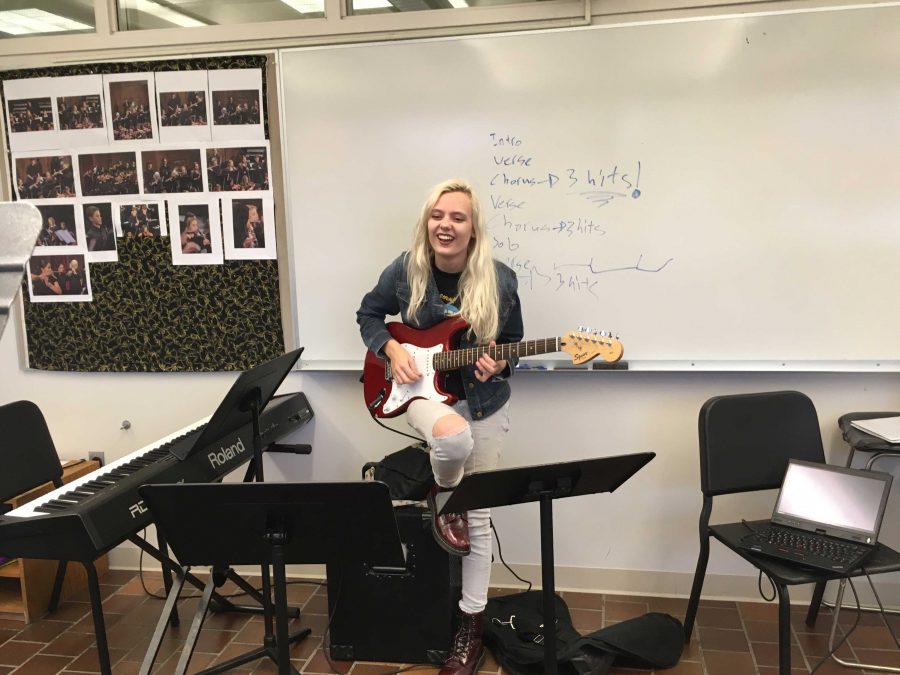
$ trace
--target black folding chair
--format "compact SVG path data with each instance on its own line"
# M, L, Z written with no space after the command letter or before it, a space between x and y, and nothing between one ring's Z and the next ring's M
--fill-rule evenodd
M700 552L684 624L686 643L690 640L697 612L710 551L710 536L715 538L753 565L770 578L776 590L779 604L779 673L789 675L791 671L790 597L788 587L802 584L823 584L829 580L865 574L860 568L848 575L829 573L755 554L742 548L740 542L759 522L710 525L714 496L780 488L790 458L825 464L825 459L817 413L811 400L804 394L794 391L771 392L720 396L707 400L699 413L699 437L702 507L699 523ZM879 548L866 564L866 573L871 574L900 570L900 554L880 544ZM818 613L820 597L814 597L805 621L812 626Z
M63 469L44 417L37 405L32 402L23 400L0 406L0 430L5 440L0 446L0 465L3 469L0 473L0 502L5 502L19 495L49 482L56 487L62 487ZM48 608L51 613L57 609L67 566L67 561L59 561L55 580ZM0 505L0 515L12 509L8 504L4 503Z

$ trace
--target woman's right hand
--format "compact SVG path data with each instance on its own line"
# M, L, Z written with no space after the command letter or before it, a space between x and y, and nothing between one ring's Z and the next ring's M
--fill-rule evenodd
M383 351L391 363L392 379L399 384L408 384L420 379L423 375L418 369L413 356L396 340L392 338L384 346Z

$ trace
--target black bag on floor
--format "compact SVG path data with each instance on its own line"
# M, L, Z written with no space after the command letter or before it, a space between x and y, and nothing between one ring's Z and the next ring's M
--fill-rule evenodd
M363 476L386 483L392 500L424 500L434 481L427 445L423 443L417 443L385 456L380 462L371 462L364 465L362 470Z
M612 666L646 668L668 668L678 664L683 647L683 629L680 621L667 614L649 613L582 636L574 629L566 602L556 594L555 603L558 671L560 675L604 675ZM485 611L484 641L504 670L512 675L540 675L543 671L544 650L543 597L539 590L490 598Z

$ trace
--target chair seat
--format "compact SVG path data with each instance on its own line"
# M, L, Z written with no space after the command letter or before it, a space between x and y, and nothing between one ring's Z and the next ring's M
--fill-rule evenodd
M887 441L856 428L851 424L853 421L886 417L900 416L900 412L854 412L845 414L839 417L838 422L843 438L852 449L874 452L890 452L900 454L900 444Z
M880 542L874 552L866 561L864 567L855 570L848 574L828 572L811 568L755 553L741 547L740 542L750 531L742 522L710 525L711 535L776 581L785 585L794 585L823 582L834 579L862 576L866 573L873 574L896 571L900 568L900 553ZM769 520L749 521L749 526L755 529L765 527Z

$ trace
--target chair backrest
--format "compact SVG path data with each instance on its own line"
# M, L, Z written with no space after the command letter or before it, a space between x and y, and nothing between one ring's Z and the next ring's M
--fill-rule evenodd
M49 482L61 482L63 472L58 455L44 417L37 405L29 401L18 401L0 406L0 501L5 501L42 484Z
M707 497L724 494L776 488L780 487L790 458L825 463L825 459L817 413L811 400L804 394L794 391L770 392L717 396L706 401L699 414L699 430L701 481L702 492Z

